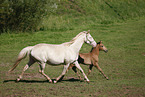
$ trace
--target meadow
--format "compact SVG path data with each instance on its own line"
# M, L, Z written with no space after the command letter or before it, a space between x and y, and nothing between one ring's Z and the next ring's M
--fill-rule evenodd
M82 26L81 29L66 31L59 32L55 31L50 33L50 31L41 31L33 33L25 33L11 34L5 33L1 34L0 39L0 44L1 42L0 49L0 72L1 80L0 78L1 88L1 97L28 96L32 97L51 96L62 96L77 97L86 96L84 97L92 96L96 97L97 96L103 97L110 96L110 97L115 96L120 97L118 96L135 97L144 97L145 95L144 90L145 92L145 70L144 66L145 60L144 61L145 55L145 51L144 47L145 41L144 39L145 35L145 19L143 18L139 20L130 20L122 23L118 23L110 24L106 25L102 24L94 26L94 25L87 27ZM15 61L20 50L24 47L41 43L59 44L64 42L69 41L76 35L80 32L84 30L91 29L91 34L96 41L102 40L104 45L109 49L108 53L100 52L99 61L100 66L103 70L105 74L110 78L107 81L99 72L95 67L89 76L90 82L89 84L83 81L80 81L75 73L70 69L62 81L55 84L49 83L42 75L38 73L39 68L38 64L34 64L29 70L25 72L24 77L20 82L16 83L15 81L17 77L21 72L24 66L28 62L28 58L22 61L17 68L13 72L9 74L8 71L12 65ZM53 80L62 72L63 66L54 67L47 64L45 71ZM91 46L84 44L80 52L88 52L91 50ZM88 71L88 66L81 65L86 74Z
M2 33L0 33L0 96L3 97L58 97L145 97L145 32L145 0L109 0L111 1L103 0L59 0L55 0L51 2L53 6L49 6L47 12L50 14L44 17L37 18L47 7L43 9L39 10L42 6L42 5L37 8L38 12L31 14L29 14L33 11L27 11L25 14L21 13L19 17L15 17L16 14L12 15L12 21L5 25L5 21L2 22L4 29L1 29ZM28 61L28 57L22 61L18 66L12 73L8 73L8 71L12 66L17 58L17 56L24 47L31 46L35 45L39 43L58 44L68 42L78 34L82 31L86 31L90 29L90 33L96 42L101 40L108 49L108 53L100 52L99 59L99 65L107 76L109 77L109 81L105 79L95 67L92 71L88 76L90 83L78 79L77 75L71 70L68 71L62 81L55 84L50 83L38 72L39 66L37 63L33 64L24 74L23 78L20 82L16 82L16 78L20 75L25 65ZM59 76L63 69L63 65L58 66L54 66L46 65L45 72L50 78L54 79ZM87 53L93 48L89 45L84 43L80 51L82 53ZM33 4L28 7L32 7L34 13L35 11L35 7L37 3L32 0L27 0L26 5ZM87 74L89 67L84 65L80 64L86 74ZM3 6L7 5L6 3L12 4L10 1L4 0ZM19 6L26 2L18 2L18 10L20 9ZM15 25L12 25L13 20L16 20L20 18L20 22L19 20L15 22ZM6 6L9 7L17 7L16 5L14 6ZM10 12L6 9L8 12L8 17ZM80 71L79 74L83 77ZM35 0L38 2L39 4L39 0ZM50 1L52 0L45 0Z

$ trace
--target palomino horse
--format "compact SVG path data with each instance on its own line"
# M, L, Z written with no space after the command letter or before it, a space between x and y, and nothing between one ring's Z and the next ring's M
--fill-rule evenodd
M90 53L80 53L79 55L78 62L85 65L89 65L89 70L88 74L90 74L91 71L93 66L95 66L97 69L98 67L98 69L103 75L107 80L109 79L104 73L100 67L99 68L98 62L99 58L98 60L99 52L100 51L108 52L107 48L102 44L102 41L101 41L97 43L96 47L92 47L92 51L91 49ZM81 78L77 71L75 66L74 66L72 63L68 69L72 68L75 73L77 73L78 77L79 75L80 80Z
M75 64L76 67L82 72L84 76L88 83L89 81L89 80L80 66L77 60L78 58L79 52L84 42L85 42L93 46L94 48L97 45L92 36L90 35L89 31L85 31L81 32L69 42L63 43L58 45L50 44L38 44L34 46L29 46L21 50L15 63L12 68L12 69L9 70L9 72L14 70L20 61L26 57L28 54L29 56L29 61L24 68L21 75L17 78L17 82L18 81L22 78L23 74L30 66L36 62L40 65L40 70L38 71L52 83L52 81L44 72L44 70L46 63L49 64L56 66L62 64L64 65L64 68L62 74L53 82L55 83L62 78L65 74L70 64L71 63Z

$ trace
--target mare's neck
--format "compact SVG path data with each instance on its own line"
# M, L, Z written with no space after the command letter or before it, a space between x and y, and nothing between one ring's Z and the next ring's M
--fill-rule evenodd
M79 39L75 40L75 42L69 47L72 48L76 53L80 53L79 52L84 42L84 38Z
M93 49L90 53L94 54L99 56L99 45L97 45L97 46L93 48Z

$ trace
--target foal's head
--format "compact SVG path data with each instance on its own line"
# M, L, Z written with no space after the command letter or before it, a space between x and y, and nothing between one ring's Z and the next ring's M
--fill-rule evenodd
M97 43L99 50L99 51L103 51L107 53L108 51L106 47L102 44L102 41L100 41Z

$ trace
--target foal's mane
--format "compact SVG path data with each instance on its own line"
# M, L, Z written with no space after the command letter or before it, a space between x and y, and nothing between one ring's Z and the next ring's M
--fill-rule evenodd
M77 35L69 42L66 42L62 44L68 46L69 46L75 42L75 40L77 40L79 36L80 36L86 32L87 31L82 31L84 32L81 32Z
M92 50L96 47L92 47L90 52L92 52ZM100 40L97 44L98 46L100 44Z

